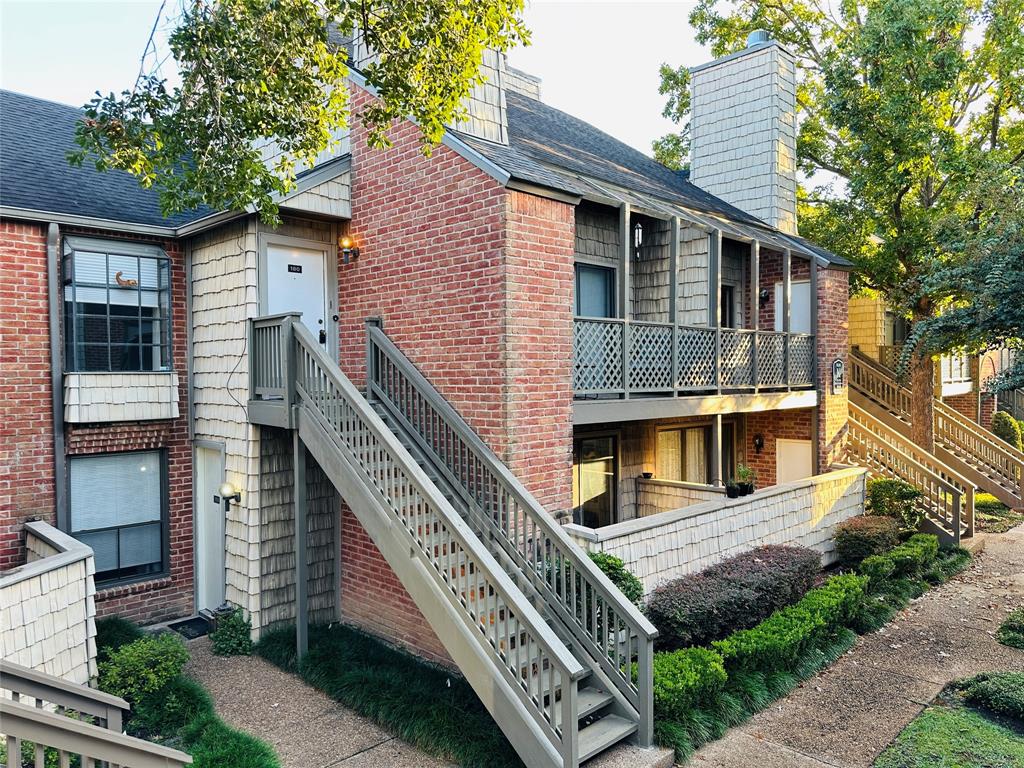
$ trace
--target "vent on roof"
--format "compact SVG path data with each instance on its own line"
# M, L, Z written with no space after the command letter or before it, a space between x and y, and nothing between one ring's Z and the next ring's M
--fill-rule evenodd
M747 47L749 48L759 44L766 43L771 40L769 32L766 30L754 30L748 35L747 42Z

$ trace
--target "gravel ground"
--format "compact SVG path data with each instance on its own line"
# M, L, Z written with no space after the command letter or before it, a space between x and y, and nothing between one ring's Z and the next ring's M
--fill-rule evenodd
M212 654L208 637L189 642L191 657L186 672L201 682L213 697L217 712L227 723L262 739L274 747L284 768L442 768L448 765L404 743L365 718L343 707L296 677L281 670L259 657L219 657Z
M747 723L697 752L689 765L699 768L868 768L879 754L950 680L987 671L1024 671L1024 652L997 644L993 636L1004 616L1024 603L1024 525L1003 534L987 534L985 549L966 572L919 598L882 630L864 637L841 660Z

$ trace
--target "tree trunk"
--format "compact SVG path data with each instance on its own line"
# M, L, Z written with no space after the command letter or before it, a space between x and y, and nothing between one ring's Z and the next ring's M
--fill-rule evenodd
M911 435L913 442L928 452L932 452L934 448L934 389L935 385L934 362L931 357L922 357L915 353L910 360L910 387L912 392L911 413Z

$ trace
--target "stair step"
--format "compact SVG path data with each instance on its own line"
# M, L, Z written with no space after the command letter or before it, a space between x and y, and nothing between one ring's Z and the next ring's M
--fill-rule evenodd
M634 733L638 730L638 723L616 715L608 715L587 726L579 731L579 759L581 763Z
M594 713L603 707L613 702L614 698L611 694L593 687L587 687L578 690L577 697L577 708L578 718L582 719Z

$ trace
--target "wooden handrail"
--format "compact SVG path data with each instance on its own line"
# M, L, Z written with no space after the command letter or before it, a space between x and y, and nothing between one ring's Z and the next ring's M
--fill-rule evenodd
M0 699L0 713L3 723L3 731L7 738L8 766L20 765L20 741L31 741L37 745L36 764L41 765L39 747L57 749L61 766L67 766L72 755L82 755L82 765L95 765L100 762L134 768L179 768L193 763L192 757L182 752L126 735L119 732L17 702Z
M849 403L849 435L848 450L854 460L874 473L902 480L918 488L922 493L922 512L949 532L957 543L960 539L964 522L968 522L968 529L973 528L974 486L960 475L925 452L901 434L854 404Z
M412 544L411 551L443 585L457 614L483 651L557 751L570 755L577 745L577 719L561 711L561 725L556 711L574 701L577 683L587 672L562 642L387 425L302 324L287 320L293 353L295 403L333 440L361 481L366 484L389 517L389 523L404 527ZM533 682L519 677L520 654L523 662L534 658L538 676L560 675L559 691L552 685L548 699L532 690ZM500 623L495 616L499 599L506 609ZM467 595L477 593L477 581L485 585L473 599ZM526 636L522 646L511 639ZM560 703L555 693L564 694Z
M22 696L32 697L38 702L57 706L102 719L108 729L120 732L123 722L123 716L130 711L130 705L122 698L13 663L5 661L0 665L0 688L11 692L13 700L17 701Z
M653 738L653 643L658 631L634 604L630 603L447 401L375 323L368 323L368 380L372 396L381 401L431 455L455 487L461 489L471 506L480 512L478 516L564 624L599 663L622 694L633 704L640 718L640 742L648 746ZM592 621L598 610L591 611L591 627L579 619L577 601L600 600L606 613L622 624L626 635L626 665L620 664L618 648L610 659L607 636L602 639ZM634 683L630 670L632 655L630 645L634 636L640 679ZM583 582L585 595L577 595L577 579Z

